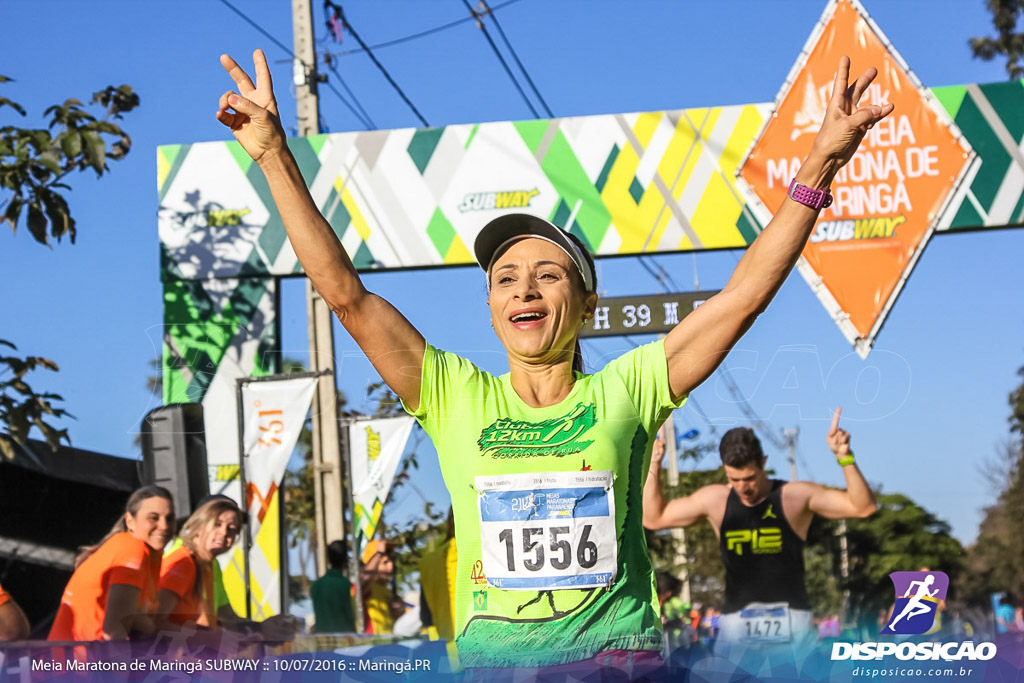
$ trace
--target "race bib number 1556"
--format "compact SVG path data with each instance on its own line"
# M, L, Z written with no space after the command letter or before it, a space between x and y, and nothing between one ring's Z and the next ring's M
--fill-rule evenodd
M480 516L482 560L488 583L504 590L547 590L609 585L616 574L617 550L612 470L486 476L478 476L475 480Z

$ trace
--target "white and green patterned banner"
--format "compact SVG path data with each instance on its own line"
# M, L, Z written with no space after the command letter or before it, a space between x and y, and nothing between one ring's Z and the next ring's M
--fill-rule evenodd
M734 171L763 123L767 104L701 109L337 134L289 140L315 200L360 269L473 264L469 246L484 223L508 211L523 211L544 216L578 234L597 255L624 254L747 246L761 227L745 209ZM203 279L257 275L293 275L300 271L260 170L235 142L220 142L159 148L160 238L167 257L182 279Z

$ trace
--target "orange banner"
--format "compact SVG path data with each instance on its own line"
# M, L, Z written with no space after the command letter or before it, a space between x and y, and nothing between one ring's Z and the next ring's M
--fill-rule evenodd
M850 0L838 0L801 68L795 73L776 110L739 172L768 210L774 211L784 200L790 182L809 150L825 113L840 56L851 58L851 81L872 65L880 71L859 105L893 103L896 111L869 131L855 157L839 172L832 186L834 205L823 211L802 255L856 330L857 337L870 341L877 329L876 322L896 293L902 276L909 271L929 236L940 209L969 161L970 152L943 115L905 69L901 60Z

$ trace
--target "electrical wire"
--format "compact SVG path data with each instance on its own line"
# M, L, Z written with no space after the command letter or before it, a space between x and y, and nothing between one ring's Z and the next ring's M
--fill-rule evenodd
M529 99L498 49L483 23L481 15L474 10L467 0L461 0L476 22L478 27L482 32L488 43L494 52L505 71L535 118L540 118L539 114Z
M473 16L452 21L445 24L410 35L376 44L367 48L375 50L393 46L428 36L457 26L474 20ZM347 56L362 53L364 48L356 49L332 53L335 57ZM497 10L511 5L521 1L519 0L508 0L491 8L492 13Z
M641 255L638 259L638 261L643 268L656 280L661 288L667 291L667 286L661 274L655 271L655 270L645 259L645 257Z
M233 5L227 0L221 0L219 1L230 9L247 23L284 51L293 59L298 59L289 47L277 39L253 20L247 15Z
M339 8L340 17L344 28L349 32L365 51L369 57L404 101L409 107L420 121L425 128L431 126L398 85L362 39L348 21L343 11Z
M485 0L480 0L480 4L485 8L485 14L489 15L506 47L528 83L534 94L546 112L549 118L554 118L554 114L542 96L525 67L522 63L498 21L497 17L487 4Z
M378 128L368 113L362 106L341 75L337 70L329 54L325 54L325 64L351 98L354 104L359 109L358 113L334 88L328 80L328 87L333 90L338 97L344 102L360 121L366 129L376 129Z
M373 128L361 115L359 111L342 95L332 83L328 81L326 84L327 88L336 95L338 99L342 102L363 126L367 130Z
M752 423L755 429L778 450L784 450L788 445L766 426L765 421L761 419L749 404L731 375L727 364L724 360L719 367L719 373L731 395L735 398L740 407L741 411Z

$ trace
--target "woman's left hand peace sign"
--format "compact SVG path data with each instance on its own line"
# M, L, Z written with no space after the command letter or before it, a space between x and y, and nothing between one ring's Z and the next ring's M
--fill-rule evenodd
M822 125L813 143L811 154L826 160L834 172L851 159L868 129L891 113L894 108L894 104L859 106L860 99L877 74L877 69L870 67L850 86L849 81L850 59L844 55L840 60L834 83L833 90Z

